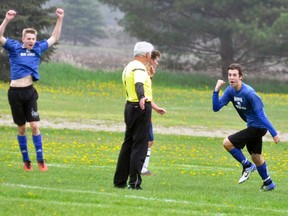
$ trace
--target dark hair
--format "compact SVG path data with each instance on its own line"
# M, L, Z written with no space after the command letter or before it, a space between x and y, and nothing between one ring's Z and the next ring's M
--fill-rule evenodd
M160 54L161 56L160 51L156 50L153 50L151 54L151 59L154 60L157 58L155 57L159 57L160 59Z
M243 70L241 65L237 63L233 63L228 66L228 70L236 70L234 69L238 70L239 74L239 78L240 77L242 76L243 78Z

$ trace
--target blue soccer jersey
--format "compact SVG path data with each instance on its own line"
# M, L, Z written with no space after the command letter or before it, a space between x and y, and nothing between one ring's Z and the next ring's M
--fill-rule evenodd
M33 77L33 81L36 81L40 79L39 73L38 72L38 68L40 64L41 58L42 53L46 51L48 48L48 44L47 40L37 41L31 50L21 47L24 45L18 41L13 39L7 38L6 42L3 47L7 50L9 54L10 68L10 79L12 80L16 80L24 77L30 75Z
M277 133L269 121L266 115L263 110L264 106L262 100L252 87L242 82L242 88L237 92L233 87L229 86L226 88L221 98L219 100L219 92L214 92L213 97L213 110L216 111L220 110L222 107L227 105L231 101L242 119L246 122L248 127L263 128L267 128L273 137L277 135Z

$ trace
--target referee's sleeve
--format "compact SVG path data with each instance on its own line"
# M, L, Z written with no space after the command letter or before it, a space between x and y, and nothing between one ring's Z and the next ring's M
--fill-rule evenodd
M139 101L143 98L145 97L144 92L144 88L143 83L137 82L135 85L136 93L139 100Z

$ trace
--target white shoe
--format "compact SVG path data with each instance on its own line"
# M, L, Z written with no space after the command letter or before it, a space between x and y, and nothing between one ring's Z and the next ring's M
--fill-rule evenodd
M147 172L141 173L141 175L146 176L153 176L154 174L152 172L148 171Z
M250 176L253 171L257 169L256 168L255 164L252 164L250 167L243 169L242 175L238 182L240 184L244 182L249 179Z

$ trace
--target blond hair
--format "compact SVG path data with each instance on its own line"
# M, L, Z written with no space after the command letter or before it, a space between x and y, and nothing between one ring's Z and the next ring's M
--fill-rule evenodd
M22 34L23 38L26 34L30 33L31 34L35 34L37 37L37 31L33 28L26 28L24 29L23 30Z

